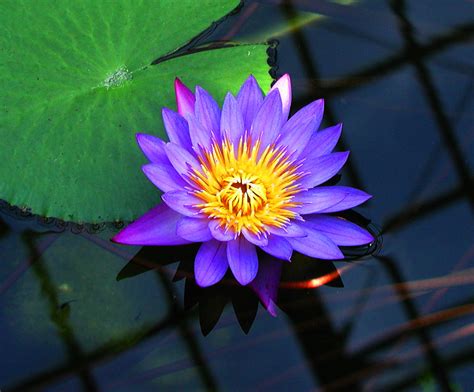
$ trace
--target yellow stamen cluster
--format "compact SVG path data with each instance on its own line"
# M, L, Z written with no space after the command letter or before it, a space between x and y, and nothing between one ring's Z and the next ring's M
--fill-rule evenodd
M300 189L296 181L302 175L297 172L298 166L288 159L288 155L284 149L269 145L261 152L259 139L253 145L249 136L244 136L239 140L238 147L227 139L220 143L214 142L209 150L203 150L199 157L201 165L200 170L195 169L190 175L191 180L196 184L197 190L193 193L204 202L196 206L203 213L207 215L212 219L217 219L224 230L233 232L237 236L244 228L257 235L266 235L266 226L283 227L296 215L290 208L299 205L292 201L293 197Z

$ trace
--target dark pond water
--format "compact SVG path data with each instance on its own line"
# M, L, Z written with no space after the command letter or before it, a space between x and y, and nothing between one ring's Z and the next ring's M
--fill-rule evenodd
M367 1L338 3L326 0L264 0L246 2L242 9L219 26L206 40L260 41L271 36L277 38L276 63L278 74L291 73L294 85L295 109L321 96L327 99L326 123L344 122L344 135L338 149L351 149L350 163L342 172L341 183L356 186L374 195L373 200L356 211L372 222L368 225L382 234L373 254L333 263L296 259L284 273L277 318L268 315L247 291L226 285L199 293L188 274L194 248L142 250L110 244L111 228L80 230L24 215L3 205L0 211L0 391L45 390L49 391L264 390L473 391L474 378L474 2L466 0ZM318 277L334 277L327 285Z

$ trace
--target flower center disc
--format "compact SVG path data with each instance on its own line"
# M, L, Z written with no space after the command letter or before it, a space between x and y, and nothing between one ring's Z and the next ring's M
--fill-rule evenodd
M237 149L229 140L225 139L222 143L214 142L209 151L204 149L200 156L201 170L194 170L190 177L199 189L194 194L204 202L195 206L211 219L218 219L221 225L226 231L230 230L237 235L245 228L255 234L266 234L268 226L283 227L297 214L290 209L298 204L291 201L294 195L301 190L296 180L302 176L297 172L298 166L290 161L285 150L274 146L268 146L260 153L260 144L258 140L252 145L250 138L246 136L240 139Z
M267 200L265 186L256 178L246 179L244 175L235 178L231 178L224 180L224 185L220 196L223 204L228 206L229 211L236 214L241 210L243 215L247 215L262 208ZM226 182L229 185L225 185Z

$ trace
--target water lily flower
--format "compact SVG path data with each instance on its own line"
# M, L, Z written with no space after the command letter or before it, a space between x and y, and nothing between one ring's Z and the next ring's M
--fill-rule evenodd
M339 172L348 158L349 152L332 152L341 134L341 124L318 131L323 115L324 103L322 99L312 102L289 117L292 94L289 74L279 79L265 97L254 77L250 76L241 87L236 97L228 93L221 108L210 94L198 85L193 93L178 79L174 82L178 112L164 108L162 114L169 142L144 134L137 134L138 144L150 162L143 167L143 171L150 181L163 192L162 202L117 234L112 240L122 244L145 245L176 245L198 242L202 243L197 253L194 266L196 283L204 287L218 283L230 268L236 280L242 285L251 284L264 304L271 312L283 261L291 261L293 250L318 259L340 259L344 257L339 247L367 244L375 240L369 232L350 222L333 214L359 205L372 197L365 192L346 186L320 186ZM261 257L260 267L257 247L272 257Z

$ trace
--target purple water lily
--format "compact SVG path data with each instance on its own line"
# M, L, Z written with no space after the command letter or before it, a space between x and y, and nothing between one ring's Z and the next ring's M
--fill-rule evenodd
M195 242L203 242L195 258L195 279L199 286L206 287L219 282L230 268L237 281L254 289L270 313L275 314L275 298L283 261L291 261L293 250L318 259L343 259L339 246L353 246L367 244L375 240L369 232L346 220L329 214L355 207L372 197L363 191L344 186L319 186L338 173L348 158L348 152L332 152L341 134L342 124L317 131L323 116L324 100L314 101L289 118L291 99L291 83L289 75L283 75L265 97L253 75L246 80L236 97L228 92L221 109L209 93L197 85L195 94L177 79L175 85L178 113L164 107L162 115L169 142L144 134L137 134L138 144L150 162L142 168L149 180L163 192L162 203L128 226L112 239L118 243L138 245L177 245ZM269 255L258 260L257 247Z

